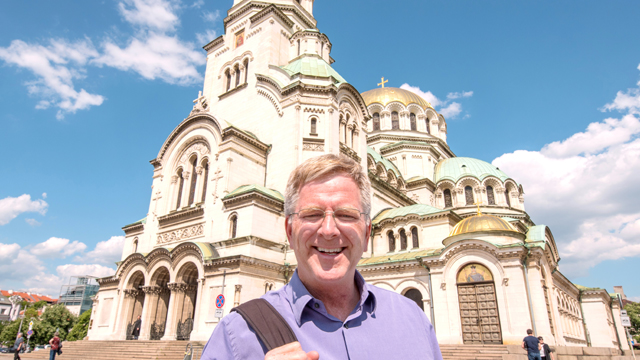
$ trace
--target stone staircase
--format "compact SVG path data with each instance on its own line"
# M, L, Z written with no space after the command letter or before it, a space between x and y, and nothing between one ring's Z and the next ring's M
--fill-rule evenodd
M509 350L506 345L447 345L443 344L439 346L444 360L502 360L504 355L509 355Z
M123 359L156 360L183 360L186 346L189 341L75 341L73 342L63 342L62 356L56 358L63 360L116 360ZM21 354L21 359L49 359L49 350L41 350L26 354ZM199 360L205 343L203 342L191 342L194 350L192 360Z

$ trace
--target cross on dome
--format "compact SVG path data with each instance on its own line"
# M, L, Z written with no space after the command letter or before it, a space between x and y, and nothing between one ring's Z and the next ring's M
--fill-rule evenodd
M384 84L388 82L388 80L384 80L384 77L381 78L381 83L378 83L377 85L382 87L383 88L384 88Z

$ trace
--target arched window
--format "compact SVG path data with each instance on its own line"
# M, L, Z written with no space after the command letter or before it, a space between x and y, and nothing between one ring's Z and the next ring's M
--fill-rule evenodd
M430 133L430 123L428 117L425 121L426 125L426 129L427 133L431 134Z
M301 52L301 43L299 39L297 41L297 55L299 56Z
M350 145L351 143L351 148L356 149L355 138L355 129L351 129L350 134L351 140Z
M417 227L413 227L411 228L412 240L412 244L414 249L419 247L419 244L418 231Z
M452 203L452 199L451 192L449 189L445 189L444 192L445 209L446 208L453 207Z
M323 58L324 44L324 42L321 42L320 48L320 52L321 58Z
M317 120L314 118L312 118L311 121L310 130L310 134L315 135L317 135Z
M419 290L415 289L410 289L406 292L405 292L404 296L412 300L419 306L422 311L424 311L424 304L422 295Z
M241 75L240 71L239 66L236 65L235 70L235 87L239 86L240 84L240 79Z
M179 209L181 204L183 188L184 184L183 172L182 169L180 169L177 174L179 178L178 181L178 183L179 181L177 198L176 209L180 210Z
M413 113L411 113L410 116L410 126L412 131L416 131L417 130L416 115Z
M203 164L204 177L203 180L203 186L201 200L204 203L206 199L206 195L208 179L209 171L209 165L207 160Z
M343 123L342 126L342 141L346 146L347 142L347 128L346 123Z
M486 187L488 203L490 205L495 205L495 200L494 191L492 186L488 186Z
M233 215L230 219L230 233L230 238L235 238L237 234L237 215Z
M505 189L505 196L506 202L508 207L511 207L509 193L508 189Z
M378 113L374 113L373 116L373 131L381 130L380 129L380 114Z
M389 231L388 233L389 251L390 252L394 252L395 250L395 238L392 231Z
M401 246L400 250L406 250L407 248L407 237L406 233L404 229L401 229L399 232L400 238L400 242Z
M191 163L191 180L189 193L188 204L189 206L192 205L195 199L195 195L197 180L197 173L196 169L197 165L197 157L193 156Z
M132 253L137 253L138 245L138 238L136 237L133 242L133 249Z
M227 69L225 73L226 81L226 90L224 91L229 91L231 86L231 74L229 69Z
M394 111L393 113L392 111L392 130L396 130L399 129L399 121L398 112Z
M466 205L473 205L474 203L474 201L473 190L471 186L466 186L464 190L465 194Z
M249 64L249 59L245 59L244 64L245 77L244 82L246 83L248 82Z

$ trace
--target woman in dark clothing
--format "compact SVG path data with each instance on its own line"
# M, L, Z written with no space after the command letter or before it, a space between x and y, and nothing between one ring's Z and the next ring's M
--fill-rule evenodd
M539 335L538 339L541 347L540 349L540 353L542 360L554 360L554 357L552 353L548 344L544 343L543 337Z
M141 320L141 316L138 316L137 319L134 324L133 328L132 335L135 340L137 340L140 334Z

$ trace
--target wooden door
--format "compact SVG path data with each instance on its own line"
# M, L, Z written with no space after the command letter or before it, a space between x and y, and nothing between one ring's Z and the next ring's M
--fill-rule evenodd
M458 289L463 340L464 344L502 344L500 324L496 298L495 293L495 284L491 282L458 285Z

